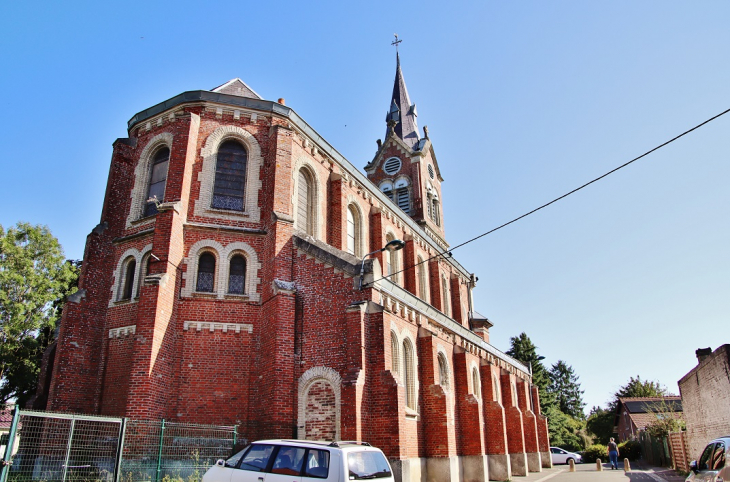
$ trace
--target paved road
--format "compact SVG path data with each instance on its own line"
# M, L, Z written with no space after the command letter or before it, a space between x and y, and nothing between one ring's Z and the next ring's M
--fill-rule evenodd
M611 470L610 465L604 464L604 470L600 472L596 470L596 463L576 465L576 472L570 473L567 465L557 465L550 469L544 469L539 473L531 473L526 477L514 477L513 482L594 482L621 482L678 482L683 481L684 477L678 476L673 471L657 468L651 468L644 470L632 470L624 473L623 463L619 463L619 470Z

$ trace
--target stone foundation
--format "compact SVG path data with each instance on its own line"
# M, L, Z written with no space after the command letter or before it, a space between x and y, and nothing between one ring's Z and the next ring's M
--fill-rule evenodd
M541 460L541 464L543 468L552 468L551 452L540 452Z
M527 464L529 472L542 472L541 455L539 452L534 452L532 453L527 453L526 456L527 460Z
M460 481L460 476L459 470L460 468L459 457L455 456L449 457L434 457L426 458L426 482L437 482Z
M517 453L509 454L511 470L511 476L527 476L527 458L524 452Z
M504 481L511 479L511 471L510 456L507 454L493 454L491 455L487 455L488 463L488 472L489 480Z
M484 455L480 455L476 456L460 456L461 468L461 474L463 482L483 482L488 480L489 470L488 456Z

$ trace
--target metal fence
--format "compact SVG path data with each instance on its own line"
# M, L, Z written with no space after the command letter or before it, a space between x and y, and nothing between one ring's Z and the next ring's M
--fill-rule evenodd
M218 459L228 457L236 443L236 427L175 423L163 420L155 421L22 410L15 409L3 460L0 482L22 482L29 481L58 482L75 481L124 482L150 481L161 482L197 482L211 465Z

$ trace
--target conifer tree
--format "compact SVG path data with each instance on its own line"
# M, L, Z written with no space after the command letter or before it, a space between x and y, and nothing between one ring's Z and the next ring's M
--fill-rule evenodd
M584 390L581 390L580 382L572 367L560 359L557 363L553 364L549 372L550 384L547 391L553 396L560 411L572 417L579 419L585 419L584 409L585 405L582 398Z

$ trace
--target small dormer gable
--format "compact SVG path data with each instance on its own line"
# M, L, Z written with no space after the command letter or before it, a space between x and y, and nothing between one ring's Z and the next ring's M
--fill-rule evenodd
M235 78L211 90L213 92L250 98L261 100L264 99L259 95L244 82L239 78Z

